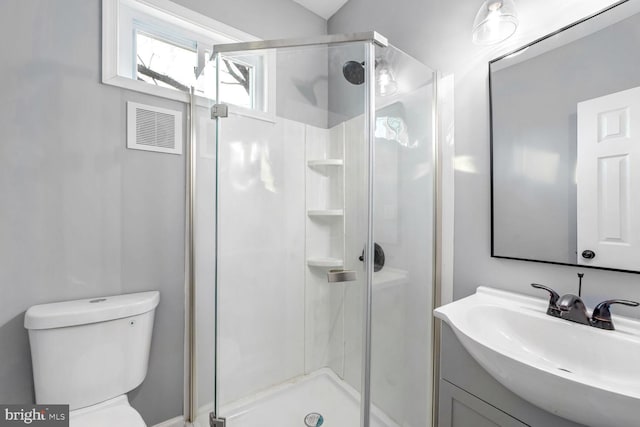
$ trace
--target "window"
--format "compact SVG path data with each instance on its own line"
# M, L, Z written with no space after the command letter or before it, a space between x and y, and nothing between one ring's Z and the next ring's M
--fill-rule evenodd
M255 40L252 36L166 0L103 0L103 82L134 90L185 102L189 100L190 87L194 87L196 95L216 100L215 63L211 59L212 46L216 44ZM219 102L230 104L232 111L253 115L266 113L270 116L274 115L274 100L267 95L274 90L274 63L265 57L251 56L226 56L220 60L221 72Z
M255 84L255 66L238 60L234 60L224 57L221 62L221 70L220 83L221 99L227 99L229 103L251 109L255 108L256 95Z
M149 33L137 31L135 35L135 53L136 63L133 72L138 80L159 86L170 88L186 92L190 92L190 87L195 85L196 76L193 69L196 69L198 60L196 46L181 46Z

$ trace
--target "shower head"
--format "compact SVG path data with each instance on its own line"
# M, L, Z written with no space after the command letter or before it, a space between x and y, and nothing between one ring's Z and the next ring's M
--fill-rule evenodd
M364 62L359 62L351 60L344 63L343 68L343 75L347 81L354 85L360 85L364 83L365 79L365 73Z
M376 58L374 65L376 70L375 75L376 92L382 96L387 96L396 93L398 86L388 62L382 58ZM351 60L343 63L343 75L347 81L354 85L360 85L364 83L365 79L365 62L360 62Z

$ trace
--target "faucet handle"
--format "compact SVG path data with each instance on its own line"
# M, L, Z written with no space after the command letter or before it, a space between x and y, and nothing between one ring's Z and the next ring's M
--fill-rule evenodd
M592 314L591 325L598 328L608 330L615 330L611 317L610 306L613 304L618 304L636 307L640 305L640 303L634 301L626 300L614 299L612 300L607 300L600 303L595 307Z
M549 287L537 283L533 283L530 285L534 288L544 290L548 292L550 296L548 309L547 310L548 315L556 317L560 317L561 313L559 309L557 304L560 297L558 293Z

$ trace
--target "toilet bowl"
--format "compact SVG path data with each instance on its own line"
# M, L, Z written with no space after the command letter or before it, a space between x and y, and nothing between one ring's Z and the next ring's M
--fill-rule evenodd
M31 349L34 384L37 404L68 404L70 409L70 427L147 427L141 415L130 405L126 393L139 386L143 381L147 372L155 310L159 302L159 292L147 292L39 305L29 308L25 315L25 327L28 331Z
M122 395L101 403L73 411L70 411L70 427L146 427L146 424L138 412L130 406L126 395Z

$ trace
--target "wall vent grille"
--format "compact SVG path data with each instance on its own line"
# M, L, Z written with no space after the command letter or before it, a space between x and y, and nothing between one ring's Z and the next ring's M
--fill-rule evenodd
M174 154L182 154L182 114L180 111L170 110L132 102L127 102L127 148Z

